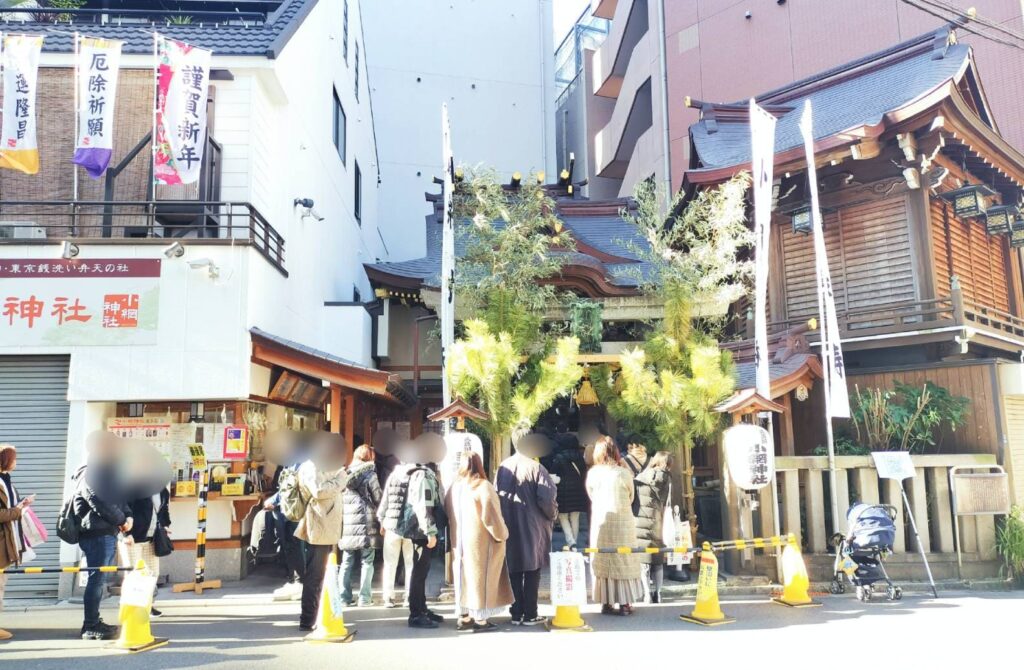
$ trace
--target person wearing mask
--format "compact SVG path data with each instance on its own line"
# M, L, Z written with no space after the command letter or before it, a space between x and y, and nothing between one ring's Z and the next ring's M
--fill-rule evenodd
M116 473L117 449L111 438L104 437L93 445L87 465L76 474L73 509L79 525L79 546L85 556L88 567L114 566L118 532L129 533L133 527L133 519L128 512L128 507L123 497L123 489ZM83 596L84 619L80 634L85 640L107 640L117 636L118 628L102 621L99 610L108 573L96 570L89 573Z
M23 511L34 501L34 494L20 499L12 480L11 474L16 464L16 448L9 444L0 444L0 569L19 565L27 546L21 523ZM3 597L8 575L0 573L0 610L3 610ZM11 639L12 635L8 630L0 629L0 641Z
M509 532L502 516L500 502L494 486L487 480L481 457L477 453L464 451L459 454L459 463L456 480L446 495L445 506L450 525L456 597L456 608L460 616L457 625L458 632L486 632L496 629L490 618L504 612L514 601L506 560L506 542Z
M375 467L374 451L370 446L363 444L355 450L352 463L348 469L348 480L343 494L344 506L344 518L339 548L343 552L341 570L341 595L345 604L353 604L351 580L355 562L360 561L360 576L359 607L372 605L372 582L376 552L381 540L376 514L382 495Z
M500 464L496 474L495 485L501 505L502 515L509 532L506 556L514 597L511 608L512 624L530 626L544 623L545 619L538 615L538 595L541 571L547 560L550 547L554 522L558 516L556 486L549 473L537 460L550 452L550 442L543 436L536 434L526 434L515 440L515 453Z
M588 511L589 505L585 485L587 466L583 450L576 436L562 430L555 438L555 450L551 458L550 473L557 482L557 503L559 514L559 522L565 538L565 545L574 551L577 547L580 529L580 515Z
M432 465L443 460L446 450L443 438L433 433L424 433L416 441L403 444L398 448L401 464L395 468L388 480L378 512L378 518L385 532L410 541L414 547L407 594L409 612L408 625L413 628L432 629L438 627L444 618L426 606L426 582L434 549L437 545L441 530L439 521L443 515L443 501L440 483Z
M638 546L648 548L665 548L662 535L665 509L670 503L672 455L666 451L659 451L652 456L646 468L634 478L639 499L639 513L636 520ZM641 563L649 565L650 585L650 602L660 603L660 594L664 579L664 554L643 554L638 557Z
M344 445L336 439L341 436L321 433L312 445L310 458L298 467L299 490L306 505L305 511L296 528L295 537L307 544L307 562L302 583L301 608L299 627L304 631L312 631L315 625L329 554L336 549L341 536L344 511L343 494L348 478L344 466Z
M633 514L634 484L631 472L624 465L614 441L606 437L600 439L595 447L593 466L588 473L586 486L591 502L590 546L601 548L635 547L637 539L636 524ZM594 576L593 600L602 603L602 614L629 615L633 613L632 603L643 599L645 590L638 556L634 554L599 553L594 555L592 565Z
M169 492L166 487L155 494L135 499L127 503L127 513L133 520L133 525L130 531L123 535L122 540L124 563L132 568L140 560L144 561L148 569L154 574L159 575L160 559L155 553L153 539L158 525L168 530L171 523L169 512ZM152 617L159 617L163 613L154 607L150 609Z

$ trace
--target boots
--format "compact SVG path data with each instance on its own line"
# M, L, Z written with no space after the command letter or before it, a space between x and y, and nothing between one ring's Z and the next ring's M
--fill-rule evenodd
M655 604L660 604L660 592L654 591L650 591L650 603Z

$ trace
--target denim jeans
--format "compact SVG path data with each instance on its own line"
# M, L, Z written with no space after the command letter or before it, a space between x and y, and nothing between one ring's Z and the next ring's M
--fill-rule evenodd
M84 537L80 539L79 545L86 559L87 566L96 567L114 565L117 541L114 535L105 535L96 537ZM103 593L103 588L107 580L108 573L94 571L89 574L83 597L84 607L83 628L92 628L100 621L99 608Z
M287 578L289 582L301 582L304 575L306 562L305 543L294 536L297 526L297 522L288 520L278 508L272 512L280 549L284 556L287 569Z
M343 552L340 580L342 600L347 603L352 602L351 578L357 557L361 560L359 602L363 604L372 602L372 582L374 571L375 548L365 548L361 550L347 550Z

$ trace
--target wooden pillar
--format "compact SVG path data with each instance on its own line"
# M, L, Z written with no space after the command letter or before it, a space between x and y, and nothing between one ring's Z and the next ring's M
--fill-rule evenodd
M792 533L797 537L798 541L802 541L803 535L801 527L799 470L788 470L779 472L782 484L781 511L782 509L781 529L784 534Z
M369 403L362 403L363 413L363 439L366 444L372 444L373 418L373 406Z
M354 442L355 428L355 412L356 396L353 394L346 394L345 397L344 433L346 448L346 462L350 462L355 448Z
M905 512L899 482L893 479L882 479L883 502L890 505L894 506L898 511L895 521L896 530L893 551L896 553L906 553L906 534Z
M823 489L822 470L809 469L802 472L803 477L805 508L807 523L807 546L810 553L823 553L826 548L825 524L826 506Z
M792 393L787 393L782 398L781 404L785 407L785 412L778 416L779 421L780 443L780 455L785 456L795 456L795 443L792 413Z
M923 550L927 552L931 552L931 537L929 523L929 517L927 501L926 476L924 468L915 468L915 477L905 480L904 484L907 488L907 494ZM912 538L911 547L914 551L919 550Z
M343 402L341 388L339 385L332 383L330 387L330 431L335 434L341 434L341 424L343 413Z
M931 503L932 515L934 521L935 534L932 538L932 550L936 552L946 552L950 553L955 551L953 540L953 522L951 510L951 502L948 469L943 467L926 468L926 481Z

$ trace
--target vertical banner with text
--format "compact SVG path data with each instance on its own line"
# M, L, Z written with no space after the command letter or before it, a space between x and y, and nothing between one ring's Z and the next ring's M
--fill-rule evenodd
M205 144L207 120L207 101L211 52L161 36L157 36L157 90L154 153L154 180L165 185L187 184L196 182L199 178Z
M83 167L92 179L98 179L104 174L111 160L115 117L114 113L122 42L91 38L82 38L79 43L79 54L76 62L78 86L78 135L72 162Z
M755 350L756 392L766 399L771 399L767 329L767 303L774 155L776 118L757 105L754 99L749 100L749 109L752 149L752 168L755 228Z
M10 35L3 38L2 57L4 94L2 122L2 133L0 137L0 168L8 168L28 174L36 174L39 170L39 155L36 131L36 101L38 69L44 36Z
M454 340L455 300L455 255L453 202L454 180L454 161L451 143L450 126L447 105L443 103L442 108L443 202L442 212L443 222L441 285L441 300L440 313L441 317L442 379L443 402L446 407L452 400L450 385L447 369L447 362Z

